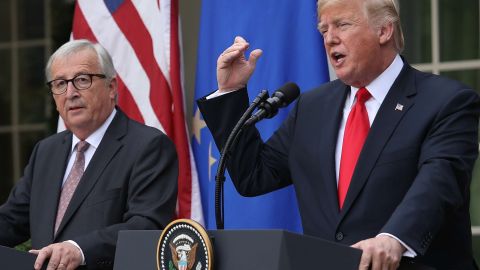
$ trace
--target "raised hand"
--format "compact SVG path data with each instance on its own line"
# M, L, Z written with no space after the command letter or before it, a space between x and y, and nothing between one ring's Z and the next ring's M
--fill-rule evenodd
M220 92L227 92L245 87L256 66L256 62L263 52L259 49L256 49L251 52L248 59L245 58L245 51L250 47L246 40L239 36L237 36L233 44L220 55L217 61L217 74L218 88Z

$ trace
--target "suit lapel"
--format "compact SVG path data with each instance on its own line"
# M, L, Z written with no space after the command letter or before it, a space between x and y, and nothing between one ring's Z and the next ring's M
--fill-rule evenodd
M126 133L127 129L127 118L117 107L117 113L107 130L101 142L95 152L95 153L87 167L73 196L69 204L57 233L58 236L80 206L99 179L104 170L123 144L120 140Z
M383 149L400 121L407 111L413 106L414 102L413 96L416 94L415 83L415 75L413 70L406 62L402 71L392 86L380 107L368 135L359 157L349 188L341 215L341 219L344 217L361 191L367 180Z
M317 153L320 166L318 166L325 181L320 181L325 184L324 190L326 190L325 197L327 201L324 208L330 210L333 216L337 217L339 209L338 204L337 189L335 157L336 147L338 136L338 132L343 115L343 108L349 89L350 88L341 82L339 85L331 90L331 97L323 104L323 108L324 113L321 118L322 120L321 125L314 125L318 128L317 132L325 133L325 140L320 141Z
M60 194L61 186L68 160L69 155L71 151L72 135L70 132L66 132L57 147L48 155L52 158L47 162L50 164L45 167L49 168L44 171L45 175L41 177L44 180L42 189L44 194L49 194L49 196L42 196L42 216L37 218L39 222L43 220L42 224L37 227L40 231L39 235L43 235L45 243L52 243L53 240L54 226Z

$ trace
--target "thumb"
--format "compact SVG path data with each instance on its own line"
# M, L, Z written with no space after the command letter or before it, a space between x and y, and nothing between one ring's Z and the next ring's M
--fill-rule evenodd
M249 56L249 60L248 61L250 65L255 66L258 59L262 54L264 52L260 49L256 49L252 51Z

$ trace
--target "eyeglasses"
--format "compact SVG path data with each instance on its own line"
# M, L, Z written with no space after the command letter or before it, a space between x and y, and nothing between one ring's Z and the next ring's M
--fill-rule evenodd
M77 75L71 79L65 80L67 79L57 79L50 81L46 83L53 95L60 95L66 92L68 85L69 82L72 82L73 86L78 90L85 90L91 87L92 83L93 77L98 77L103 79L107 77L103 74L81 74Z

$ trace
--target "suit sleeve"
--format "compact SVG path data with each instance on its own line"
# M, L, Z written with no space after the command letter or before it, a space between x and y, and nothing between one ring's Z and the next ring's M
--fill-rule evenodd
M418 172L414 181L404 198L382 230L398 237L421 255L425 253L437 234L443 230L449 230L449 222L464 223L462 230L470 231L470 223L464 221L464 217L468 215L470 184L474 163L478 154L478 120L480 108L479 96L471 90L460 90L446 102L436 116L422 145L418 165Z
M294 115L290 114L289 118L275 133L265 144L258 131L254 126L244 129L227 163L227 168L234 184L238 192L244 196L255 196L267 193L284 187L291 184L290 173L288 167L288 155L291 132L294 120ZM228 137L235 125L246 110L248 106L248 95L246 89L242 89L235 92L227 94L208 100L204 98L198 100L197 103L206 123L212 134L220 152L223 147Z
M101 268L112 264L117 238L118 231L123 230L138 230L159 229L163 228L174 218L177 192L178 163L175 148L173 144L167 136L162 134L144 142L138 143L136 147L140 147L139 154L134 157L134 163L128 183L128 196L123 216L121 221L117 223L95 231L71 239L79 245L84 253L87 266Z
M26 241L30 238L30 224L29 219L30 211L30 195L32 176L32 170L39 144L37 144L34 149L29 161L29 162L24 171L24 176L20 179L12 190L5 204L0 206L0 245L12 247Z

